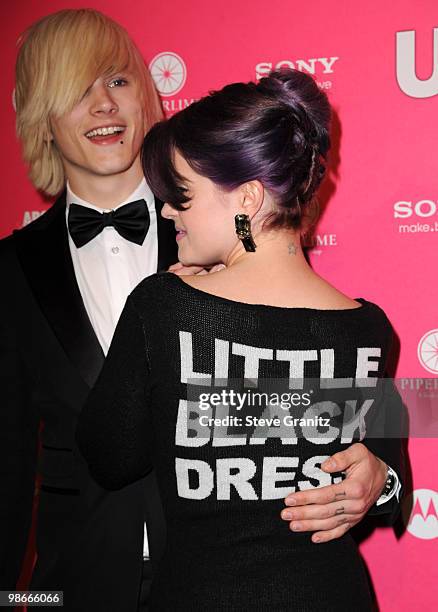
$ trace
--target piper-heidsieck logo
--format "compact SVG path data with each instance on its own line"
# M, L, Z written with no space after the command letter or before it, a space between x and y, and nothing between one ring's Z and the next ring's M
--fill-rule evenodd
M173 52L167 51L158 54L152 59L149 65L149 69L153 78L158 91L162 98L163 107L167 114L170 115L187 107L196 99L192 98L174 98L183 88L186 82L187 74L187 68L185 63L181 56Z
M433 62L432 74L427 79L419 79L416 72L417 66L416 51L415 47L416 43L416 34L415 30L400 31L396 33L396 76L399 87L406 95L416 98L428 98L438 94L438 26L433 29L433 48L432 52Z
M422 539L430 540L438 537L438 493L430 489L415 489L411 495L407 497L403 505L403 511L402 513L408 532L415 537Z
M267 75L273 69L278 70L285 67L298 70L303 71L315 76L318 86L322 89L331 89L332 85L332 76L335 70L334 66L339 59L336 55L329 57L322 57L302 59L283 59L275 62L267 61L258 63L255 68L256 74L256 79L258 80Z
M420 363L425 370L433 374L438 375L438 329L433 329L426 332L419 341L417 349L417 355Z

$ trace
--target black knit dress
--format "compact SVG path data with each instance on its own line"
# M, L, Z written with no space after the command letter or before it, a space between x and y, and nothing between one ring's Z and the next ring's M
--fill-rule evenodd
M160 273L143 280L128 298L101 374L80 417L77 440L97 483L114 490L134 481L155 467L167 522L167 548L152 585L151 611L278 611L313 612L368 611L372 609L370 592L361 556L350 533L328 543L316 544L311 541L312 532L292 532L280 516L287 493L342 481L342 474L328 475L318 468L325 458L357 441L364 422L355 408L365 405L363 398L348 406L352 414L342 428L342 411L355 394L354 379L383 377L392 331L384 312L377 305L360 298L361 307L345 310L325 310L246 304L215 296L189 286L175 274ZM306 382L332 378L339 394L328 388L325 406L333 419L318 429L331 435L321 436L312 425L302 427L255 420L258 408L215 405L201 410L193 398L197 391L212 393L239 379L246 390L258 381L294 380L292 392L301 394L302 406L270 407L270 415L304 417L310 400L303 399ZM232 414L246 423L244 427L235 420L230 427L210 420ZM381 403L377 398L366 414L371 418ZM266 405L257 416L268 414Z

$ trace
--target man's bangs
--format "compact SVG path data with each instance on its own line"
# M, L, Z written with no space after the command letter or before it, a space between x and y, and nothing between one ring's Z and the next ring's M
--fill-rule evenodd
M94 59L96 77L101 76L107 78L127 71L136 73L136 62L131 48L123 38L119 32L109 31L103 38L102 45L100 45Z
M108 28L105 31L102 42L94 59L96 66L95 71L97 79L99 75L107 78L120 75L128 72L135 80L139 85L139 95L144 99L146 83L146 67L143 59L131 40L127 37L123 31Z
M175 147L168 127L170 122L164 121L155 124L147 134L145 138L141 153L141 159L146 180L153 193L162 201L168 204L180 212L187 207L181 206L191 200L186 195L187 190L184 184L186 179L178 173L174 165L174 161Z
M64 49L59 50L57 61L52 63L56 67L55 72L50 80L53 85L49 102L50 112L57 116L61 116L71 111L80 102L87 90L99 76L106 78L128 71L132 72L140 81L139 68L129 41L117 28L105 26L86 32L82 37L80 45L65 45ZM60 82L64 83L62 88L53 86Z

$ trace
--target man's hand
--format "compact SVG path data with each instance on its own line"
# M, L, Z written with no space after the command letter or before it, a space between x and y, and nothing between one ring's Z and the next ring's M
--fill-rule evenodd
M376 501L380 495L385 483L387 475L387 467L385 463L368 450L363 443L355 443L344 451L336 453L320 465L325 472L346 472L346 478L342 482L324 487L295 492L285 498L285 503L288 507L281 512L281 517L285 520L290 521L290 529L294 531L316 531L311 538L313 542L326 542L340 537L350 528L361 521L369 509Z
M225 268L226 266L223 264L218 264L214 266L208 270L199 266L184 266L181 262L177 262L168 268L168 272L171 272L180 276L185 275L199 275L213 273Z

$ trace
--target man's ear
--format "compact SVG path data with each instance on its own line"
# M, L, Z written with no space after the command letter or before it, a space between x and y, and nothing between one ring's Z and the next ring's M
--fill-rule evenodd
M54 137L53 132L51 117L49 116L46 122L45 131L43 138L45 142L49 144L54 141Z
M242 187L242 212L249 215L252 218L260 209L264 200L264 188L262 183L258 180L254 180L246 182Z

